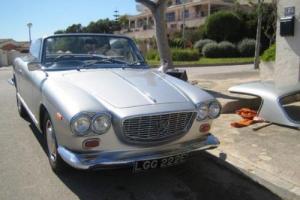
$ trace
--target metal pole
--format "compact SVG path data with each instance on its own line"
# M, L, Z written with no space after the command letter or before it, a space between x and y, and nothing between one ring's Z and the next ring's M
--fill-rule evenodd
M255 54L254 65L254 69L259 69L259 65L260 59L259 60L260 46L261 35L262 21L262 6L263 0L258 0L258 21L257 28L256 41Z
M185 7L185 2L183 2L183 18L182 31L182 35L183 45L185 49L185 26L186 22L185 15L186 5Z
M29 36L29 42L31 43L32 42L31 35L31 31L32 23L29 23L27 24Z

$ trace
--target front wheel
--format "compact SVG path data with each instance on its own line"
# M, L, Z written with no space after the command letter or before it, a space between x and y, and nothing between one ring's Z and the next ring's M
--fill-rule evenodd
M64 171L67 165L66 164L63 160L58 153L57 149L58 147L54 129L52 122L48 114L46 114L44 118L44 130L47 146L47 153L49 161L51 167L54 172L60 172Z

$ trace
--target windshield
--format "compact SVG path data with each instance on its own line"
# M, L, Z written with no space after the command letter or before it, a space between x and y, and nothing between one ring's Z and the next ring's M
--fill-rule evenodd
M144 60L132 40L123 37L100 35L68 35L66 36L56 36L47 38L44 43L44 47L43 62L46 68L50 69L53 68L57 69L64 68L70 68L106 67L131 67L145 65Z

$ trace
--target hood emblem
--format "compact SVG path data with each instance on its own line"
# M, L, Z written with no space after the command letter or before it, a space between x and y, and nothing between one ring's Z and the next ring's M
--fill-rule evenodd
M162 121L158 121L156 125L158 127L156 127L158 132L161 133L162 133L166 132L169 126L169 121L167 120L160 120Z

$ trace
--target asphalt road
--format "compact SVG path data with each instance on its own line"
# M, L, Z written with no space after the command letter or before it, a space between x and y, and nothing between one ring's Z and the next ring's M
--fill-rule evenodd
M0 184L0 200L13 199L31 200L36 199L104 199L108 200L127 199L133 200L140 199L146 200L163 199L181 199L188 200L192 199L215 200L219 199L226 200L261 200L273 200L280 199L264 188L253 182L239 173L237 169L233 169L229 170L222 165L218 164L206 153L200 154L182 165L168 169L152 171L146 173L132 174L130 169L89 172L71 170L65 174L57 175L51 171L45 152L45 147L43 137L34 127L31 123L20 118L17 112L15 100L15 89L6 82L11 76L11 70L8 68L0 68Z

